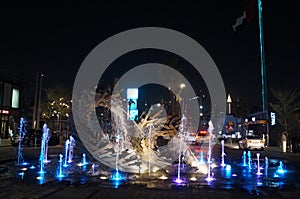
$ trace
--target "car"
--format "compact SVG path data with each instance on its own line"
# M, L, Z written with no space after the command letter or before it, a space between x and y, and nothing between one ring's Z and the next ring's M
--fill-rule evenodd
M187 133L187 136L185 138L186 142L189 143L194 143L196 139L196 134L194 133Z
M202 142L207 141L209 140L209 136L207 130L199 130L197 134L195 139L195 143L198 145L204 143Z
M42 134L42 130L37 130L31 129L27 131L22 141L22 145L29 146L40 146L41 144ZM51 132L51 136L49 139L48 144L49 146L58 145L59 143L58 135L57 132L53 132L52 134ZM19 140L20 142L20 138L19 134L14 134L16 135L11 136L10 140L12 146L18 146Z
M264 150L265 144L265 140L261 137L257 135L247 135L245 136L241 139L239 141L239 148L242 149L251 149Z
M36 143L36 145L40 145L42 132L39 130L29 129L31 130L28 130L22 140L22 145L30 146L34 146ZM10 139L12 147L13 146L17 146L20 140L20 135L18 134L14 134Z

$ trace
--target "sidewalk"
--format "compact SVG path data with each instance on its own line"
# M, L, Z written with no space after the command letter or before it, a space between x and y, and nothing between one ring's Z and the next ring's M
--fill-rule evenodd
M1 139L0 137L0 147L4 147L11 146L11 143L9 139Z

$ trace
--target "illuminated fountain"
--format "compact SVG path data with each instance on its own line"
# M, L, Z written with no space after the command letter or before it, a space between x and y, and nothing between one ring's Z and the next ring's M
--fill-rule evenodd
M92 175L95 175L95 164L93 163L91 167L92 173Z
M224 163L224 156L226 155L224 151L224 140L221 141L222 149L221 157L222 159L221 166L223 167L227 165Z
M184 127L186 119L185 115L183 114L180 125L178 139L179 143L178 156L177 175L177 179L176 177L175 182L178 184L180 184L184 182L182 178L181 180L181 167L184 166L183 163L183 157L184 157L182 149L182 140L185 140L183 139L182 138L184 134Z
M200 151L200 158L199 163L201 164L205 164L204 159L203 151Z
M62 161L63 155L61 154L59 154L59 170L57 176L59 178L60 178L64 177L62 169L62 165L63 159Z
M248 168L251 169L251 161L252 163L251 157L251 153L249 150L247 154L248 158Z
M259 160L260 155L261 154L257 153L257 173L255 174L259 175L263 175L262 174L260 171L261 167L260 169L260 158Z
M214 180L214 179L211 174L211 143L212 139L211 141L212 133L214 128L212 122L213 121L209 121L208 133L209 135L209 141L208 156L208 161L207 159L208 165L208 171L206 181L209 181L207 182Z
M67 167L68 166L67 162L68 158L68 153L70 142L70 141L68 138L65 143L65 150L64 165L62 166Z
M268 173L269 161L267 155L265 158L265 177L267 178L268 177Z
M41 143L41 148L39 162L40 160L40 169L39 173L45 173L44 168L44 163L50 162L47 160L48 144L47 145L49 138L49 129L47 128L47 124L44 124L42 129L43 133Z
M119 158L120 148L120 144L121 140L120 139L120 135L117 135L116 138L116 143L117 141L116 148L116 155L115 166L115 170L113 171L112 178L110 178L114 181L119 181L123 180L123 178L120 172L119 171Z
M85 171L86 170L86 166L88 163L86 160L86 155L84 152L82 155L82 159L80 163L77 164L77 166L82 167L82 170Z
M87 154L83 153L82 158L82 164L84 165L88 164L86 160L86 155Z
M151 174L151 135L152 135L151 133L152 129L152 125L151 125L147 128L149 128L148 135L148 175L150 178Z
M247 160L246 155L246 151L243 151L243 155L242 158L243 162L243 166L247 166Z
M26 121L25 119L21 117L20 120L19 133L18 148L17 161L17 165L26 165L29 163L24 162L23 154L22 141L24 137L26 134Z
M281 174L285 173L285 170L283 169L283 165L282 161L279 161L279 165L277 169L277 172Z
M48 127L47 129L47 124L44 124L43 129L43 133L42 140L44 140L44 163L46 163L51 162L48 159L48 144L50 137L50 132L49 134L50 129Z
M75 140L72 136L70 136L69 141L69 152L68 159L68 163L71 163L73 158L73 152L76 141Z

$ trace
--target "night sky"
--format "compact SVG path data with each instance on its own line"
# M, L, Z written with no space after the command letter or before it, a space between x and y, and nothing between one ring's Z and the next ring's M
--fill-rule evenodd
M173 29L181 32L191 37L201 44L208 52L218 67L225 83L226 92L231 94L233 99L243 98L252 106L261 104L261 82L260 69L259 34L257 12L257 6L255 6L255 18L253 22L243 25L238 32L233 32L232 27L237 17L241 16L247 5L248 0L231 0L227 1L212 0L195 2L179 1L168 1L164 2L154 1L141 1L137 2L129 1L108 1L113 3L75 3L69 0L59 4L25 3L27 4L3 5L0 9L0 22L1 26L0 37L0 78L13 78L23 72L34 89L36 71L41 71L45 73L44 83L45 87L57 84L64 84L71 88L81 63L91 50L105 39L122 31L138 27L155 26ZM293 0L263 0L263 7L265 46L268 87L299 87L300 83L299 60L298 62L300 28L298 10Z

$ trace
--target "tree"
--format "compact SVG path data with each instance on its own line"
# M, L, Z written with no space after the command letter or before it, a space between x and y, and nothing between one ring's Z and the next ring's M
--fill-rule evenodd
M290 132L295 131L298 127L299 129L299 124L297 119L297 115L296 113L300 108L299 98L300 94L298 89L292 88L294 89L271 89L272 93L276 99L277 103L270 103L271 108L277 113L278 117L277 117L279 124L281 124L286 132L289 134Z
M71 108L71 92L65 87L61 85L56 85L45 90L45 95L46 93L45 99L41 102L42 118L44 119L48 122L48 126L53 129L59 130L61 136L62 134L62 120L64 119L68 119L69 117L70 112ZM55 126L55 121L56 121L57 126L56 124ZM52 120L54 116L54 118L56 119Z
M43 101L42 108L42 117L46 119L50 119L52 116L56 116L58 114L62 116L68 116L70 112L71 93L70 92L66 87L60 85L56 85L47 89L45 89L46 99L47 100Z

